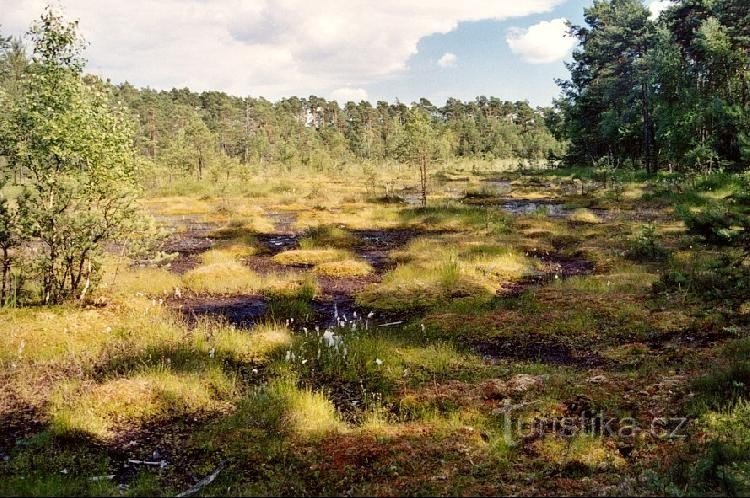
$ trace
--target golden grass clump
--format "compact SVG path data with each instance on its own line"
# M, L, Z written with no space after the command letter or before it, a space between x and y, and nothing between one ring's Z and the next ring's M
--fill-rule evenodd
M320 249L300 249L284 251L278 254L273 257L274 261L281 264L290 265L314 265L343 260L349 258L349 253L343 250L330 248L324 248Z
M168 216L187 215L208 214L214 212L214 207L208 202L191 197L181 196L174 196L170 197L158 197L142 201L145 206L150 210L159 214Z
M579 208L581 209L577 209L570 215L569 220L574 223L587 224L602 224L602 219L592 211L584 208Z
M249 245L237 243L234 243L227 246L211 249L201 254L201 261L207 265L219 263L235 262L247 257L251 256L257 253L257 249Z
M75 381L69 381L62 383L52 397L49 410L52 430L58 434L85 433L104 439L112 437L118 429L149 420L156 420L178 415L196 414L219 411L227 408L235 388L234 380L223 373L220 368L212 368L196 373L178 373L166 368L151 368L129 377L110 380L100 384L86 384Z
M340 420L332 403L324 394L307 389L301 389L296 386L292 379L280 379L270 386L269 390L276 399L283 404L284 410L281 420L281 425L300 436L308 438L317 438L331 432L341 431L346 428L345 424Z
M189 271L183 276L182 281L186 288L198 294L221 294L225 295L251 293L259 289L260 278L250 269L238 262L232 261L226 261L199 266Z
M358 302L363 305L384 309L407 309L433 306L453 298L472 296L493 296L503 283L535 274L538 266L533 260L507 247L483 244L469 238L440 239L423 238L413 241L403 250L392 252L393 258L401 264L385 275L382 282L366 289L357 296Z
M313 271L319 275L334 277L356 277L370 275L373 271L372 266L364 261L349 259L344 259L346 260L326 262L316 265Z
M205 352L212 352L217 358L230 358L234 361L247 363L254 361L264 360L281 349L289 346L292 341L292 337L288 329L275 325L258 325L251 331L239 330L231 326L209 322L201 324L202 331L197 336L198 347Z
M129 298L122 303L111 303L108 307L100 309L86 309L70 306L63 306L51 308L32 308L7 310L0 314L0 366L5 362L15 362L50 365L59 364L82 364L95 361L106 351L121 347L133 350L176 340L180 337L181 333L170 314L162 307L144 298Z
M534 444L535 449L543 459L552 464L561 467L573 464L579 464L593 470L608 470L621 469L627 466L627 462L619 453L614 444L610 444L602 439L586 435L578 435L570 439L565 439L553 437L545 437Z
M123 268L117 274L113 274L111 280L105 277L100 290L105 291L110 290L115 293L125 296L137 296L142 295L146 296L163 297L173 294L182 284L180 277L166 269L162 268L145 268Z

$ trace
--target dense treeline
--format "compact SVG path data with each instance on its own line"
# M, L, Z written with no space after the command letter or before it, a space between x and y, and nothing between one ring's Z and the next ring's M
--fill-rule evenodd
M406 161L408 154L407 122L411 112L420 112L429 117L437 160L446 160L453 157L519 159L537 162L561 156L564 150L563 143L550 132L547 121L558 119L552 108L533 108L525 101L511 102L492 97L479 97L469 103L451 98L443 107L437 107L425 98L409 106L399 102L347 102L342 108L337 102L314 96L307 98L289 97L274 103L263 98L231 96L219 91L196 93L184 88L162 91L139 89L125 83L111 86L112 96L130 109L137 126L135 138L137 148L141 155L177 175L187 173L201 177L207 167L230 172L233 167L243 164L267 164L302 165L325 169L349 161ZM6 40L0 51L0 82L12 97L20 86L28 60L21 40ZM89 84L96 84L94 77L88 77Z
M569 66L571 78L562 82L563 97L559 103L566 117L560 132L570 140L567 161L573 164L605 164L616 167L625 165L640 166L652 173L660 168L705 171L746 168L750 159L750 7L747 0L677 0L656 19L650 18L650 12L640 0L597 0L585 12L585 26L573 26L571 30L580 43Z
M547 128L545 118L553 114L552 109L534 109L526 102L505 102L495 98L480 97L469 103L450 98L444 107L437 107L424 98L410 107L402 103L377 102L375 106L366 101L347 103L342 109L337 102L314 96L307 98L290 97L273 103L263 98L245 98L230 96L222 92L195 93L185 89L158 92L150 89L139 90L128 84L116 86L115 92L137 116L139 127L137 145L141 154L161 164L172 166L175 171L189 170L200 176L207 163L226 162L265 164L305 165L323 169L351 160L379 161L404 159L407 123L410 111L419 110L430 117L438 159L448 159L452 157L517 158L537 161L560 155L563 149Z

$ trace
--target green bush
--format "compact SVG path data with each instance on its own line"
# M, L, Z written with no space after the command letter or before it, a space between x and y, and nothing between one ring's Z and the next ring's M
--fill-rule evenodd
M627 252L628 258L639 261L643 260L647 261L662 260L668 255L668 251L659 243L655 225L651 223L642 226L638 235L627 242L629 246Z
M701 236L709 242L716 244L723 245L731 244L744 236L750 226L748 226L747 219L725 207L715 205L711 205L700 211L695 212L685 209L678 210L679 214L687 226L689 233Z
M733 250L715 256L699 257L691 253L687 257L681 256L673 256L670 260L666 270L654 285L654 290L658 292L685 292L706 301L717 301L728 302L745 300L750 292L750 267L745 262L746 256L742 250Z

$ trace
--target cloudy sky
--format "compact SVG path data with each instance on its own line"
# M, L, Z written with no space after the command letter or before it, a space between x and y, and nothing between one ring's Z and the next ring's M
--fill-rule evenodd
M441 105L449 95L467 100L479 95L493 95L508 100L527 99L534 105L546 105L559 93L553 79L567 75L563 64L575 43L565 36L565 21L582 22L582 8L593 0L174 0L51 0L68 18L79 19L82 33L90 44L87 54L88 70L117 82L128 81L136 85L164 89L186 86L194 90L220 89L235 95L264 96L272 100L291 95L318 95L343 101L366 99L410 102L424 96ZM48 0L0 0L0 32L21 35L42 11ZM644 0L660 7L668 0Z

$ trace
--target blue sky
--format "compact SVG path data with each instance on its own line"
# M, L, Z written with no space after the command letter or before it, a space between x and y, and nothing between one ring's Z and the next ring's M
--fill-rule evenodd
M315 95L340 100L398 100L409 103L423 96L440 105L450 96L468 100L480 95L495 96L505 100L528 100L535 105L547 105L560 93L553 80L566 77L564 63L575 41L565 37L564 20L581 23L583 8L594 0L210 0L17 0L0 0L0 31L21 36L49 2L68 19L76 19L87 42L88 71L117 83L127 81L137 86L164 89L188 87L195 91L220 90L238 96L263 96L274 101L282 97ZM643 0L662 4L670 0Z
M535 105L548 105L559 93L559 88L555 83L555 78L566 78L568 74L562 60L541 64L531 64L510 50L506 38L509 29L516 27L527 28L539 22L560 18L565 18L575 23L583 23L583 8L591 3L587 0L569 0L549 12L500 21L490 20L460 23L457 29L446 34L434 34L420 40L417 54L408 59L408 69L384 80L365 87L372 99L392 100L396 97L405 102L410 102L422 96L428 97L435 103L443 103L449 96L468 100L480 95L496 96L506 100L527 100ZM435 62L446 52L456 54L456 63L450 67L442 68Z

